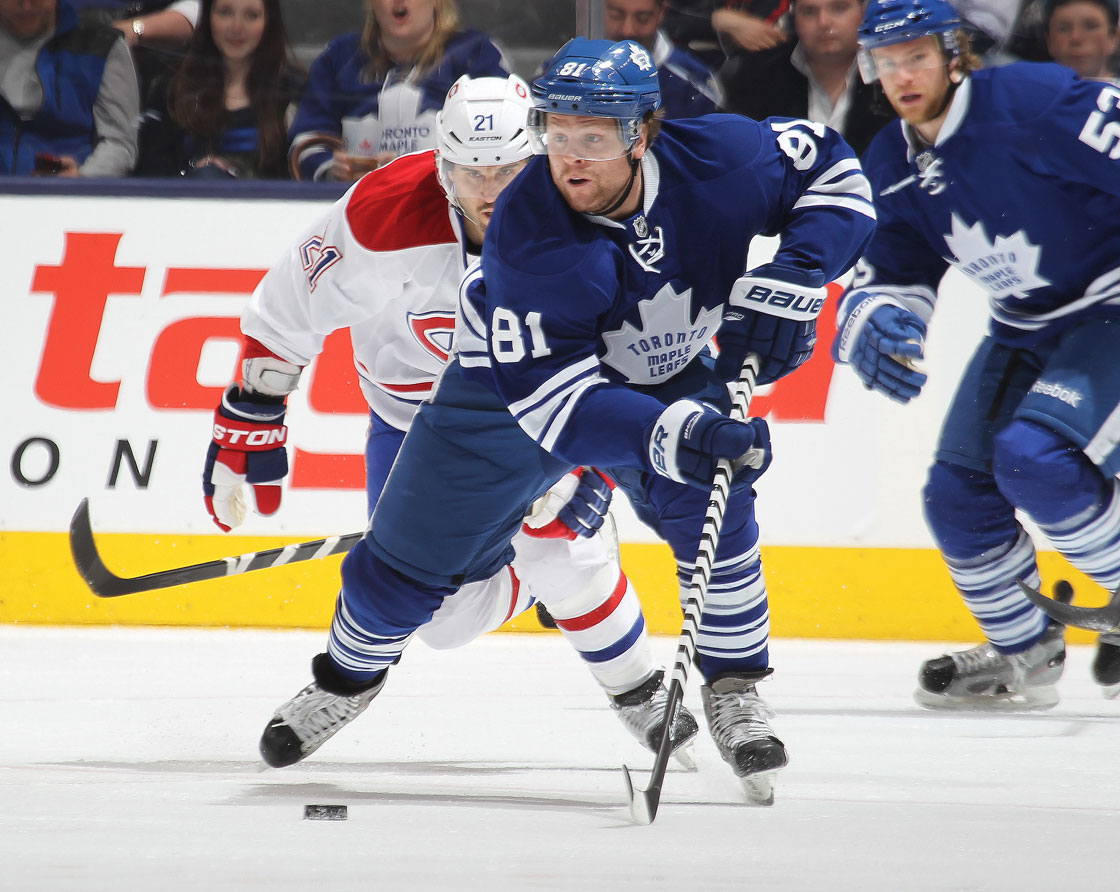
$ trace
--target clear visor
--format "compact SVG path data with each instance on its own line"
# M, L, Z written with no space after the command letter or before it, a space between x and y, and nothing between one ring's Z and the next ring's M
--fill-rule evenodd
M930 35L928 39L917 39L869 49L861 48L858 54L858 64L863 81L868 84L884 79L888 80L917 73L924 70L942 68L947 64L948 58L955 55L956 41L947 35Z
M452 200L463 199L493 202L507 185L517 176L527 163L528 158L499 165L468 165L456 164L441 158L439 164L440 179Z
M620 158L628 154L636 141L638 128L627 127L635 132L631 138L624 135L624 121L614 118L567 115L541 112L535 109L530 112L528 127L531 145L535 153L562 156L573 160L596 161L608 161Z

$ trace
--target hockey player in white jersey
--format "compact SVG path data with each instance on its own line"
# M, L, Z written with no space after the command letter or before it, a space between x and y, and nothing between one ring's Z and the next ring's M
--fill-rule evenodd
M241 520L245 498L262 514L273 514L280 506L281 480L287 474L285 400L331 330L349 328L361 387L371 409L366 451L368 504L371 514L418 406L429 396L451 348L458 287L464 268L478 254L497 196L519 174L531 152L524 125L530 100L527 85L520 78L464 78L452 86L437 122L438 150L407 155L361 179L264 278L241 317L245 344L241 381L228 389L218 411L204 475L205 502L217 525L227 531ZM416 634L432 647L453 648L499 626L540 600L598 681L626 728L649 749L660 743L667 695L661 673L651 659L641 607L602 526L611 495L607 479L592 469L575 470L533 504L515 537L515 560L430 606ZM334 667L353 665L384 649L363 634L362 608L345 587L339 596L327 652L313 660L314 682L278 710L261 739L261 755L270 766L283 767L306 757L364 709L383 684L361 691ZM682 709L673 724L673 749L687 766L685 746L698 730L692 715ZM424 504L424 511L441 511L443 497ZM441 539L425 537L425 547L439 551Z
M862 160L874 187L880 224L840 309L834 357L851 365L866 386L904 404L919 394L927 376L917 368L941 279L950 264L989 293L990 328L967 367L948 412L924 492L926 519L956 586L987 640L978 647L926 661L919 672L918 702L932 708L1045 708L1055 704L1065 656L1062 628L1026 600L1016 581L1040 585L1034 545L1015 514L1026 514L1069 561L1111 591L1120 583L1120 321L1120 88L1078 79L1059 65L1016 64L988 71L977 71L953 8L944 0L871 0L860 32L862 69L867 80L878 79L902 121L879 134ZM1093 670L1098 682L1110 688L1120 681L1120 639L1103 637Z
M350 628L355 643L335 671L350 678L356 690L375 691L425 618L464 581L488 578L509 559L511 534L530 503L573 466L600 466L624 488L639 516L671 543L683 579L690 577L718 458L734 459L738 469L723 523L696 644L704 704L714 742L737 775L762 786L789 758L755 685L769 675L768 604L762 574L752 484L769 464L769 436L765 420L731 421L726 382L736 378L747 352L761 356L760 382L773 381L798 367L811 354L826 285L856 262L875 223L869 188L854 154L836 133L812 122L780 119L760 123L727 114L663 123L654 143L660 94L653 61L638 43L578 40L568 43L533 84L537 156L503 193L487 231L481 269L463 282L454 355L430 401L420 406L362 541L342 562L344 600L362 604L361 629ZM759 233L782 236L773 264L747 271L748 243ZM718 329L722 343L718 368L706 346ZM422 507L438 500L443 507L435 516Z

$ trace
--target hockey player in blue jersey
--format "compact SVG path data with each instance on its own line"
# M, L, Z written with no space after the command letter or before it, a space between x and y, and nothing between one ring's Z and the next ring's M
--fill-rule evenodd
M357 689L376 690L414 631L459 583L485 577L509 560L510 539L529 503L570 467L588 464L604 469L620 483L639 515L671 544L683 579L690 576L717 460L731 458L737 467L697 641L704 704L714 741L737 775L764 785L788 760L755 685L769 674L767 597L762 575L752 484L769 463L769 434L763 418L744 423L727 419L728 390L748 350L761 356L760 382L775 381L810 356L826 284L858 259L875 225L868 184L852 151L835 132L806 121L716 115L659 125L654 115L661 99L654 64L640 44L576 39L565 46L534 83L530 130L539 154L501 196L487 232L481 266L463 280L454 357L408 432L363 541L343 562L343 592L350 618L347 662L333 668ZM748 244L758 233L782 237L772 263L747 271ZM706 346L718 329L722 353L714 363Z
M241 317L245 345L240 380L228 389L217 411L203 476L203 497L216 525L228 532L251 509L268 516L280 509L287 459L286 401L331 331L348 330L361 389L371 409L365 449L367 498L371 514L408 428L448 360L462 275L479 253L496 198L533 156L526 125L531 102L529 85L512 75L500 78L461 78L452 85L435 120L436 150L408 154L370 173L308 227L264 277ZM538 501L513 539L517 559L447 597L415 633L427 646L456 648L501 625L538 602L547 605L557 625L609 699L613 712L636 739L653 750L659 746L669 694L650 651L639 598L623 570L605 517L610 496L609 482L589 468L566 476ZM352 641L348 592L338 600L326 655L313 659L314 682L278 708L261 738L260 752L267 765L284 768L310 755L369 706L373 692L358 692L330 672L335 661L365 660L362 632ZM673 756L688 766L688 745L699 729L694 716L682 709L672 727ZM439 510L441 498L426 506Z
M1062 630L1022 596L1017 579L1039 587L1034 545L1015 514L1026 514L1074 565L1111 590L1120 582L1120 315L1120 89L1078 79L1060 66L1021 64L977 72L955 13L945 0L871 0L861 30L861 62L865 78L877 78L902 121L878 134L864 158L879 213L878 230L842 303L834 357L850 364L866 386L904 404L919 394L927 376L917 369L941 277L951 264L989 293L990 328L967 367L948 412L923 495L927 522L959 591L988 641L976 648L927 661L920 670L917 700L932 708L1043 708L1054 705L1065 654ZM1101 685L1120 683L1120 639L1103 639L1093 670Z

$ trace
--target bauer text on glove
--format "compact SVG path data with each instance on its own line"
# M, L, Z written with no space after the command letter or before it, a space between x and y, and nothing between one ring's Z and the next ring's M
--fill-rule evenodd
M816 321L827 296L822 273L775 265L764 265L735 280L717 338L720 349L715 372L724 381L734 380L748 352L756 352L761 360L756 383L760 385L773 382L793 371L811 357L816 341Z

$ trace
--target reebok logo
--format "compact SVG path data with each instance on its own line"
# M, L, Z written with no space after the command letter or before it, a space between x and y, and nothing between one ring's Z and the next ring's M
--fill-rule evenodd
M1079 391L1066 387L1059 383L1046 382L1038 379L1031 388L1031 392L1053 397L1069 405L1074 408L1078 408L1083 396Z

